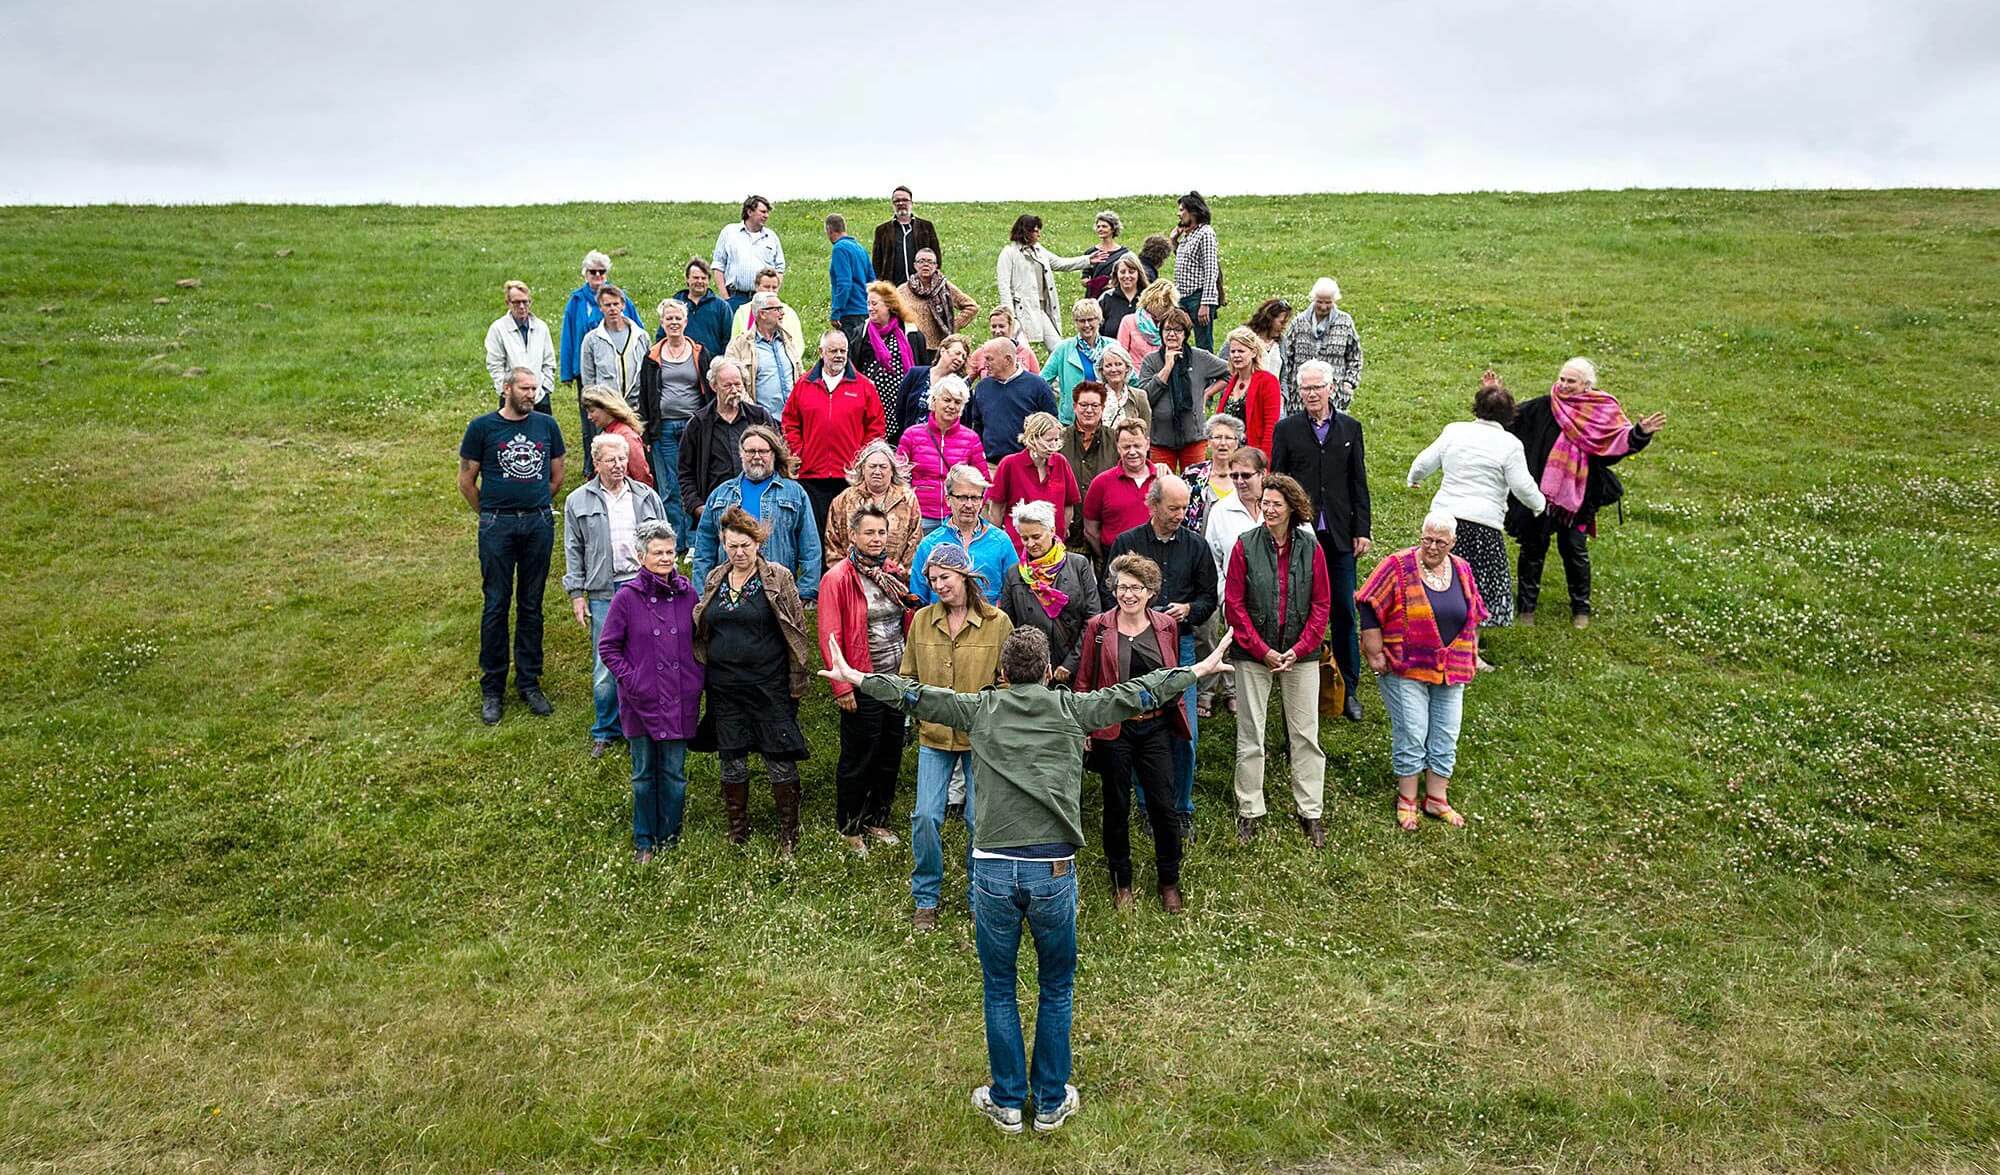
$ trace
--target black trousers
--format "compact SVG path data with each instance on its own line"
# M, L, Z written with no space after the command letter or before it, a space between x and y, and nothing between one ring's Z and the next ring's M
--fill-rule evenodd
M849 486L844 477L830 478L800 478L799 483L805 492L813 510L818 533L824 537L827 529L827 519L833 500Z
M1103 782L1103 847L1115 887L1130 888L1133 875L1130 838L1131 779L1137 777L1152 822L1156 872L1159 885L1179 885L1182 849L1175 803L1171 749L1174 734L1169 718L1161 717L1123 722L1118 739L1096 745L1097 766Z
M904 746L904 718L900 711L884 703L861 695L856 691L857 707L853 712L839 711L840 750L836 772L836 825L842 836L859 836L865 827L887 828Z
M1536 611L1550 538L1554 537L1563 567L1572 615L1590 613L1591 571L1586 535L1572 524L1557 524L1545 514L1531 520L1519 536L1520 548L1517 581L1517 612L1526 613Z
M547 508L522 515L481 511L478 528L478 547L484 600L480 626L481 693L496 697L504 692L509 664L509 606L516 607L512 655L516 687L522 689L538 686L543 664L543 600L553 549L553 513Z
M1351 550L1342 550L1334 546L1329 532L1315 531L1328 570L1332 595L1328 631L1334 658L1351 694L1358 683L1359 656L1358 623L1354 599L1357 583L1356 559Z

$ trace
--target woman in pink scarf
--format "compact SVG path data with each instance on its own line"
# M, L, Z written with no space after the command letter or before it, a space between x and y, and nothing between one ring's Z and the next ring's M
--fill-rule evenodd
M1509 430L1522 441L1529 470L1548 502L1541 516L1532 515L1517 501L1510 502L1505 529L1521 543L1516 590L1519 624L1533 624L1548 544L1553 536L1563 563L1575 628L1587 627L1591 610L1588 538L1596 533L1596 512L1621 500L1625 489L1610 466L1647 446L1666 423L1665 412L1655 412L1634 422L1628 419L1617 399L1596 387L1596 368L1587 358L1569 359L1549 394L1522 403Z
M860 340L851 348L853 365L874 384L883 408L887 441L893 446L909 423L901 419L903 385L915 361L915 352L910 336L913 326L911 313L894 285L877 280L867 287L867 315Z

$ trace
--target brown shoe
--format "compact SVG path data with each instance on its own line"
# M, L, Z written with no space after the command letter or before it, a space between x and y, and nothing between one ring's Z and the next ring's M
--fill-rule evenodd
M1184 907L1183 898L1179 888L1173 885L1161 885L1159 889L1159 895L1164 911L1170 914L1178 914L1182 912Z
M927 932L936 930L938 925L938 910L934 907L916 907L913 912L912 925L914 930Z
M725 783L720 787L726 815L728 840L734 845L746 845L750 836L750 827L748 811L748 783Z
M868 850L865 840L860 836L843 836L843 840L857 856L865 859L868 855Z
M864 834L878 843L887 846L894 846L900 843L898 836L886 828L878 826L866 826L864 830Z
M1256 835L1258 824L1257 817L1238 816L1236 820L1236 835L1239 846L1247 847L1252 843Z
M1531 610L1527 610L1519 612L1516 618L1516 624L1523 626L1535 626L1535 611Z
M1575 613L1572 619L1573 627L1579 630L1586 629L1590 623L1590 613Z
M1322 821L1317 818L1308 818L1301 816L1299 822L1302 832L1314 849L1320 849L1324 847L1325 841L1325 833Z
M800 784L794 783L773 784L774 803L779 819L778 851L781 857L789 858L795 853L800 837Z
M1119 886L1114 889L1114 909L1122 912L1131 910L1137 904L1133 889L1129 886Z

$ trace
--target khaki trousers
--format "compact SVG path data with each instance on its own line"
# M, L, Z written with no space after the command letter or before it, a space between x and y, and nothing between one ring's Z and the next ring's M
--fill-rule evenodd
M1234 782L1238 816L1259 817L1265 815L1265 738L1267 711L1274 675L1278 680L1289 747L1293 799L1299 816L1315 820L1322 816L1325 767L1325 755L1319 744L1319 661L1315 658L1300 661L1291 669L1276 675L1260 663L1237 661L1234 672L1237 697L1237 749Z

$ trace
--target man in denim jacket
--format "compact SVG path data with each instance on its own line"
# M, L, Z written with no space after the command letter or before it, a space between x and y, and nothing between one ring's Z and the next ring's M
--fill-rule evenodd
M714 487L702 508L692 553L691 581L701 585L718 562L718 525L722 514L731 506L740 505L770 531L761 556L793 573L802 599L808 602L816 600L823 562L821 541L804 487L780 473L791 468L794 462L782 437L767 425L752 425L745 429L738 446L743 473Z

